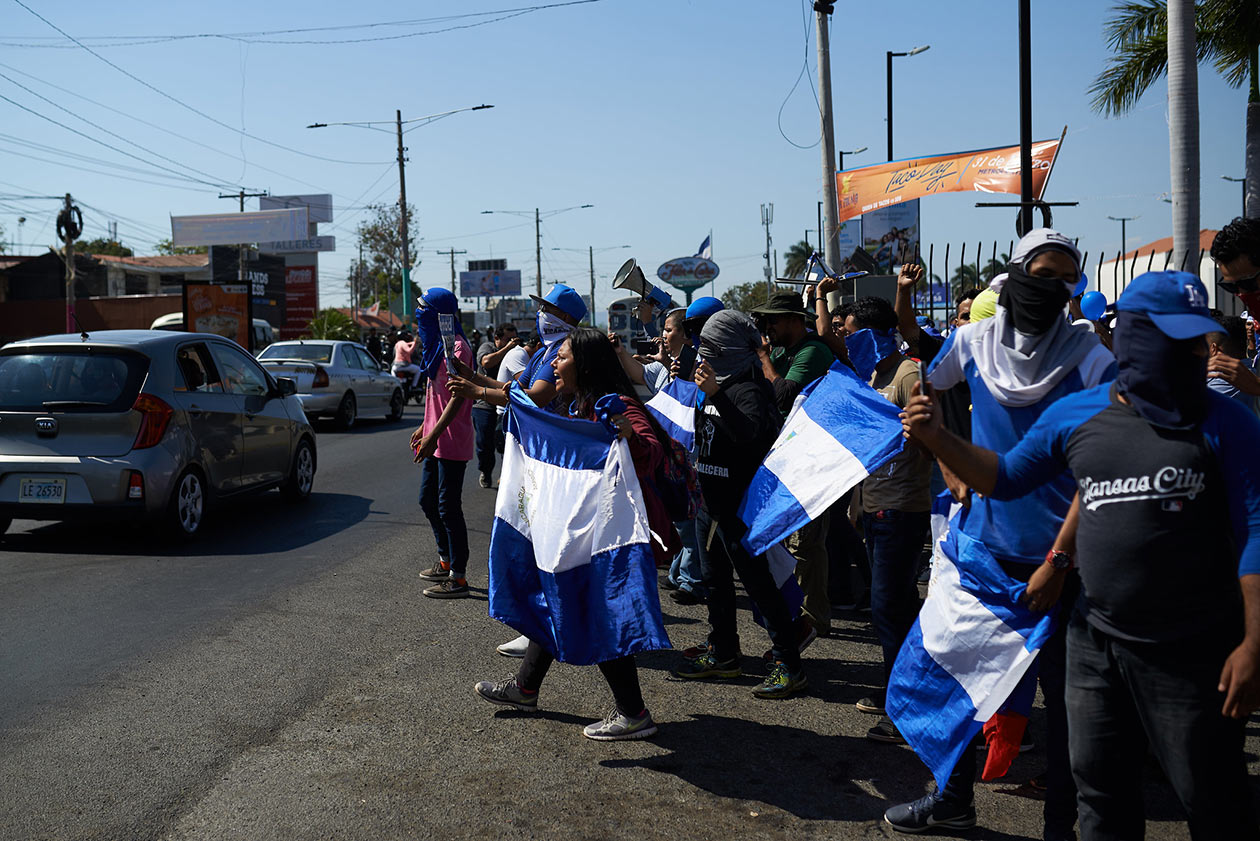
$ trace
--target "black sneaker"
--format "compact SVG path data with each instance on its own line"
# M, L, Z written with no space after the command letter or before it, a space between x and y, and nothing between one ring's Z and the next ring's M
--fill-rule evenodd
M692 590L679 587L670 593L671 600L680 605L690 606L699 604L702 600Z
M885 812L884 821L896 831L906 833L919 833L934 828L959 829L968 829L976 826L976 813L973 803L964 807L951 804L938 800L936 793L929 794L918 800L892 807Z
M672 674L677 677L687 679L695 679L718 678L727 679L740 677L742 673L740 661L738 656L725 661L720 661L715 658L711 651L706 651L693 659L685 659L672 670Z
M450 565L443 565L442 561L437 561L430 568L419 573L419 577L427 580L440 581L450 577Z
M481 472L479 476L479 484L481 488L489 489L493 487L490 473Z
M886 714L883 701L872 697L866 697L859 700L855 705L857 710L863 713L881 716L885 716Z
M867 731L867 738L879 742L890 744L906 744L905 740L891 720L885 716L880 718L876 725Z

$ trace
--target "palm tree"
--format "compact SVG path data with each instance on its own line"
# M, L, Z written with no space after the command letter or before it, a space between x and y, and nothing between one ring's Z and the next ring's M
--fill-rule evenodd
M808 241L800 241L789 247L785 253L785 267L786 277L794 278L803 276L810 257L814 250Z
M1260 217L1260 34L1260 0L1200 0L1194 7L1193 46L1187 55L1196 55L1198 62L1210 62L1232 87L1237 87L1249 81L1245 139L1246 216ZM1116 54L1091 87L1093 109L1110 116L1118 116L1131 110L1149 87L1170 71L1169 5L1175 10L1189 5L1188 0L1126 0L1113 7L1114 14L1105 29L1110 45Z

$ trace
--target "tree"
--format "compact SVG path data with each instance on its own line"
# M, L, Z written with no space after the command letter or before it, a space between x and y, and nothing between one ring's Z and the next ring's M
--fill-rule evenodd
M360 337L358 327L347 315L336 309L325 309L318 312L316 316L308 325L303 338L308 338L330 340L345 340L358 341Z
M6 247L6 243L4 238L5 232L4 226L0 225L0 254L5 253Z
M358 259L352 261L346 282L357 300L361 300L366 307L375 301L385 302L387 298L398 302L403 294L401 249L400 214L397 203L372 207L373 219L359 224L356 230L357 239L363 248L363 263L361 271ZM412 222L416 214L414 206L408 205L408 244L413 269L419 265ZM418 293L418 287L413 283L407 301L414 300Z
M1184 52L1187 59L1193 54L1199 63L1210 62L1232 87L1250 82L1245 127L1246 216L1260 217L1260 0L1201 0L1193 8L1192 49ZM1189 103L1179 91L1179 105L1173 104L1169 20L1169 5L1162 0L1127 0L1116 5L1104 31L1115 54L1091 87L1093 109L1113 117L1130 111L1149 87L1167 73L1170 77L1170 110ZM1182 10L1190 0L1172 0L1173 10ZM1193 59L1179 78L1193 77ZM1193 184L1196 211L1198 183ZM1178 128L1177 145L1183 132ZM1188 148L1177 155L1190 154ZM1174 195L1174 213L1178 201Z
M725 291L720 298L725 308L747 313L752 308L768 301L769 293L766 284L762 281L751 281L734 286Z
M794 278L803 276L810 257L814 250L808 241L800 241L789 247L785 253L785 267L786 277Z
M76 243L75 247L77 252L85 254L94 254L123 257L130 257L134 255L133 249L123 246L119 242L102 238L97 238L92 240Z
M174 247L172 240L168 238L160 240L154 245L154 249L158 255L173 255L204 254L208 253L208 246L195 246L191 247L185 246Z

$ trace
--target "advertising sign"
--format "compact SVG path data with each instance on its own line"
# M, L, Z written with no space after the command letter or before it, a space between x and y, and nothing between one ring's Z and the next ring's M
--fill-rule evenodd
M298 338L306 329L315 316L317 308L317 270L315 266L285 266L285 320L280 330L280 336L284 339Z
M862 247L862 221L860 217L839 223L837 227L837 253L842 259L846 259L858 248Z
M309 237L308 212L306 206L294 209L184 216L171 216L172 240L174 247L228 245L304 239Z
M266 253L332 252L336 250L335 236L315 236L294 240L263 242L258 242L258 251Z
M521 270L480 270L460 272L460 296L464 298L516 296L521 294Z
M244 348L250 349L252 316L248 286L241 284L216 284L203 281L188 281L183 284L183 310L185 329L190 331L220 335L235 341Z
M717 264L705 258L692 256L676 258L661 265L656 272L659 279L683 291L697 289L713 280L720 273Z
M287 209L305 207L309 210L309 223L333 222L332 207L332 196L328 194L268 196L260 197L259 210Z
M944 192L1020 193L1020 151L1018 145L889 162L837 173L839 220L844 221L877 209ZM1042 194L1060 144L1056 139L1032 143L1033 195L1039 199Z
M878 267L877 273L895 274L903 263L914 260L919 244L919 200L915 200L886 207L866 214L862 217L863 247L874 259Z
M247 259L244 268L244 279L251 296L252 318L262 318L274 327L285 324L286 320L285 268L282 258L269 255L259 255L253 259ZM210 247L210 268L213 282L219 284L238 283L240 276L239 253L238 249L225 246Z

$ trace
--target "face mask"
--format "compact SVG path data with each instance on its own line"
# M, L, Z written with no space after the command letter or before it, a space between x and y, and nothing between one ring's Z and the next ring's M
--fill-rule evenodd
M1200 423L1206 415L1209 401L1207 384L1207 358L1193 353L1191 340L1174 340L1164 335L1144 313L1120 312L1113 335L1118 367L1117 386L1136 411L1149 422L1157 426L1174 429L1189 429Z
M536 319L536 328L545 345L549 345L558 340L565 338L573 329L573 325L550 313L539 312Z
M880 331L867 328L846 336L845 343L849 358L853 364L856 372L862 380L869 381L874 373L877 366L882 360L897 352L897 343L892 330Z
M1006 309L1016 330L1027 335L1040 335L1051 329L1056 321L1064 318L1064 309L1069 299L1070 291L1060 279L1035 277L1028 274L1019 266L1011 265L1008 269L1008 278L999 295L998 303Z

